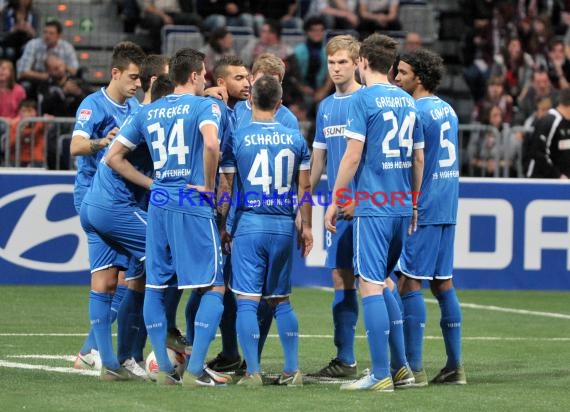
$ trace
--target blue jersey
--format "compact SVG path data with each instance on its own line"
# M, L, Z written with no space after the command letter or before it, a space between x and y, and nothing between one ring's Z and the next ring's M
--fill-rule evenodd
M123 206L137 206L145 210L147 209L148 194L146 189L132 183L128 181L108 166L105 161L105 155L101 160L94 177L91 185L84 199L85 203L98 206L103 208L112 209ZM126 159L138 170L147 176L151 176L153 171L153 163L147 145L139 145L134 150L127 154ZM130 123L143 105L140 105L138 109L129 115L124 124ZM116 137L111 144L115 144Z
M237 102L234 107L234 115L235 119L234 126L234 131L247 126L253 121L252 114L252 109L248 100ZM275 121L289 128L299 130L299 124L295 115L285 106L281 105L275 114Z
M252 122L250 126L237 130L232 136L231 144L225 148L227 152L231 146L231 152L223 154L222 166L225 172L236 171L238 201L234 226L235 236L245 233L252 233L256 232L292 234L296 192L297 186L296 182L299 170L310 170L310 155L305 140L298 130L288 128L276 122Z
M114 101L107 93L104 87L99 90L91 94L84 99L77 110L75 127L72 134L81 136L87 139L100 139L106 137L110 130L116 127L120 127L126 119L130 113L137 109L139 104L136 98L130 98L125 101L125 104L120 104ZM106 150L102 150L92 155L78 156L77 161L77 173L75 182L74 197L75 209L79 209L84 196L91 183L96 171L98 163Z
M452 107L447 103L436 96L419 98L416 102L416 106L419 113L419 120L422 128L425 141L424 162L424 170L421 190L422 194L419 198L418 207L418 223L423 224L452 224L456 223L459 187L458 118Z
M364 142L362 157L355 177L356 191L361 193L361 199L368 195L368 200L362 200L356 205L355 216L408 216L412 215L411 174L413 150L423 148L424 143L421 129L418 124L415 103L411 96L397 87L389 84L373 84L354 93L348 114L347 125L345 131L345 136ZM344 198L340 196L340 203L348 200L349 195Z
M333 191L340 163L346 149L346 140L344 135L348 111L354 93L349 95L339 96L335 94L329 96L322 101L319 106L316 119L316 123L315 136L313 144L313 148L326 150L326 166L327 180L329 191ZM351 182L349 189L354 190L354 186Z
M151 201L153 205L174 211L212 218L214 208L195 190L188 189L187 185L204 185L203 154L204 146L200 128L210 123L219 129L222 112L219 104L213 100L188 94L177 95L172 94L143 107L133 120L123 127L117 139L131 150L146 140L153 162L155 175L152 187Z

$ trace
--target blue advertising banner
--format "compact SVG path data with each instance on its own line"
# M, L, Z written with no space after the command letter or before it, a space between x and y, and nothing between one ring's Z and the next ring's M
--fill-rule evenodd
M570 289L570 183L552 180L490 179L462 179L460 186L460 202L455 247L455 283L460 288L499 289ZM72 201L74 172L46 172L18 169L1 169L0 174L0 284L85 284L89 283L87 243ZM313 219L314 249L304 261L295 253L293 281L296 286L331 286L330 271L324 267L326 234L323 226L324 210L315 197ZM326 191L323 181L320 190Z

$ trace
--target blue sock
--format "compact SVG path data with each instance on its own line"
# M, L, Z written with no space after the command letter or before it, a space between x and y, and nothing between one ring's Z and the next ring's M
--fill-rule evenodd
M260 367L258 353L260 334L257 316L257 312L259 303L257 301L249 299L240 299L237 303L237 320L236 324L239 341L247 366L247 372L251 374L260 372Z
M224 308L220 324L222 343L222 352L224 356L231 359L235 359L239 357L236 327L237 305L235 295L227 288L223 298Z
M128 288L126 285L117 285L115 292L112 299L111 308L111 323L113 323L117 318L123 298Z
M262 299L259 304L257 314L257 321L258 321L260 337L258 347L258 359L260 363L260 361L262 352L268 335L270 330L274 315L274 308L268 303L266 299Z
M367 297L362 298L364 323L366 331L371 359L372 367L372 372L375 378L380 380L390 376L388 349L388 337L390 330L390 322L383 295L372 295Z
M390 356L391 360L390 365L392 370L396 371L407 364L405 348L402 314L395 298L391 290L387 287L383 290L383 295L390 322L389 344L390 350Z
M106 368L114 370L118 369L120 365L116 357L113 349L110 318L112 295L108 293L102 293L91 291L89 302L89 313L91 325L99 350L102 363Z
M452 288L436 296L441 310L441 319L440 324L444 340L447 356L447 361L446 368L454 369L461 365L461 330L462 314L458 299L454 288Z
M123 298L119 310L117 319L118 327L118 334L117 338L118 346L117 354L119 363L122 363L133 356L134 344L139 331L140 319L142 315L144 294L136 291L132 289L128 289Z
M82 355L84 355L91 352L92 348L93 349L97 350L97 344L95 338L94 333L92 328L90 328L89 333L82 346L79 351Z
M197 310L194 326L194 339L192 353L187 369L191 373L198 377L202 372L210 343L214 338L221 319L223 310L223 295L218 292L209 291L203 294L198 311Z
M160 370L165 372L170 373L174 370L167 353L166 341L167 333L167 329L165 309L164 298L164 290L160 289L146 288L143 309L145 323L148 335L151 341L158 365Z
M167 325L168 329L177 328L177 324L176 320L177 310L183 291L183 290L176 287L168 287L165 291L165 308L167 320Z
M134 346L132 351L132 355L137 362L144 361L144 350L146 343L147 338L147 334L146 327L144 321L144 316L140 316L139 323L139 329L134 341ZM144 306L144 301L143 304Z
M426 309L422 291L418 290L406 294L402 296L404 308L404 331L406 351L406 357L413 371L418 371L423 369L423 340L426 321Z
M350 289L348 290L335 290L332 306L332 310L334 326L334 343L337 348L337 358L343 362L350 365L355 364L354 342L356 325L358 317L358 305L356 289Z
M402 301L402 297L400 295L398 291L397 283L396 283L393 290L392 289L392 294L397 303L402 317L403 317L404 310L404 306Z
M186 326L186 338L190 345L192 345L194 340L194 323L197 311L200 304L202 298L202 294L196 290L192 290L187 302L185 310Z
M298 321L294 311L289 302L279 303L275 308L275 316L277 324L277 328L284 353L284 366L283 371L288 374L294 374L298 369L298 346L299 330Z

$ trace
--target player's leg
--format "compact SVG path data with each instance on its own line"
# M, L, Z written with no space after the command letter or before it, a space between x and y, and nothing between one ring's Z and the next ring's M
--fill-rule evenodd
M360 390L393 391L394 388L390 371L388 351L388 337L390 326L390 322L383 294L387 267L388 247L392 238L394 219L378 219L366 217L357 217L354 222L354 263L355 275L359 277L359 289L362 299L364 321L372 365L370 374L354 382L341 385L341 390Z
M159 368L157 376L157 384L180 384L181 380L169 359L166 346L167 328L166 312L164 299L165 291L169 286L175 276L169 240L168 231L170 224L167 210L162 210L151 205L148 212L147 228L146 267L146 285L143 309L144 320L148 335L152 345Z
M231 377L214 371L204 366L207 353L220 322L223 310L223 296L225 289L222 271L222 257L220 240L213 219L179 213L171 212L173 226L168 229L172 235L170 245L174 258L175 267L180 288L202 288L203 293L194 323L194 337L192 351L187 368L188 375L183 382L184 386L194 387L201 386L215 386L224 385L231 381ZM194 233L190 239L186 234L190 232Z
M354 350L354 339L359 310L356 289L354 272L352 268L353 262L353 247L352 243L353 227L352 221L340 220L337 223L337 231L334 235L327 231L326 241L327 251L326 266L332 269L332 280L334 291L334 295L332 303L332 314L334 329L334 343L337 349L336 356L323 368L314 375L318 377L335 378L355 376L357 372L356 360Z
M434 279L430 285L432 292L438 301L441 313L441 318L440 323L447 355L447 361L445 366L431 382L433 383L454 384L466 384L466 377L462 363L461 342L462 316L461 309L452 280L453 256L453 248L455 232L455 225L443 225L441 241Z
M208 367L216 371L223 372L233 372L238 369L241 363L241 359L238 348L236 327L237 307L236 299L232 291L227 288L223 300L224 308L220 324L220 329L222 341L222 350L218 355L207 363ZM223 270L224 280L227 286L231 276L232 270L231 259L231 255L225 257Z
M400 221L404 224L396 228L388 248L386 280L386 287L383 293L390 321L390 330L389 341L391 360L391 371L393 376L394 386L397 388L406 388L412 386L415 381L413 373L407 361L402 314L401 308L394 296L397 291L397 287L389 276L396 265L401 254L406 237L409 218L404 218Z
M186 330L186 339L191 346L193 344L194 336L194 328L195 316L201 301L202 294L200 290L193 289L190 294L185 308Z

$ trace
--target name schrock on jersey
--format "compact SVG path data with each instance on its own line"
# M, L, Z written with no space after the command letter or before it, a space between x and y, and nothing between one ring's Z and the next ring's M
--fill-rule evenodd
M319 105L316 122L315 138L313 144L313 148L319 149L327 151L326 158L326 164L327 182L329 191L333 191L340 163L346 149L345 131L348 111L352 98L353 94L343 96L331 95L324 99ZM354 184L351 182L349 189L354 190Z
M356 190L369 195L377 204L372 203L372 199L360 201L355 210L355 216L411 216L412 210L411 182L412 157L414 149L422 149L424 143L422 131L417 120L417 112L413 98L398 87L386 84L374 84L356 92L353 96L348 115L345 136L365 142L362 157L355 178ZM406 196L401 202L396 199Z
M153 161L155 176L151 191L151 204L170 210L207 217L213 217L213 209L197 191L188 189L187 185L204 185L203 154L204 145L200 128L208 124L214 125L218 130L222 115L220 104L210 99L189 94L178 95L172 94L158 100L142 108L130 123L124 126L117 139L132 150L145 140Z
M237 187L239 193L236 216L237 221L242 220L237 229L243 228L249 232L256 231L283 232L288 233L292 230L290 224L294 215L297 190L296 179L300 170L310 170L310 154L305 140L298 130L288 128L276 122L253 122L251 125L238 130L232 135L231 144L225 147L221 166L224 173L236 172L238 181ZM261 219L273 217L288 217L283 229L279 227L278 221L274 220L275 225L269 225Z
M458 118L452 107L446 102L435 96L417 99L416 104L425 141L424 156L424 170L420 196L418 203L418 224L455 224L458 205L459 185Z

